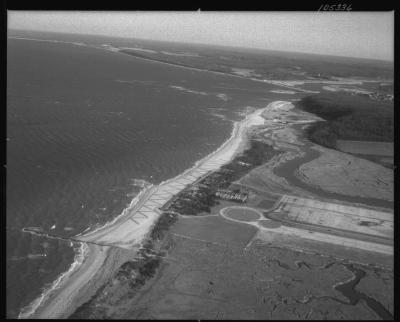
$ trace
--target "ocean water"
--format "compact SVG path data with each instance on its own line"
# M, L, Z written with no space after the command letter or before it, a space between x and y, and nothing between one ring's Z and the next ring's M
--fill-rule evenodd
M272 86L238 78L191 70L143 60L123 54L68 43L35 41L8 38L7 59L7 175L6 179L7 211L7 317L17 317L20 311L40 295L59 275L67 270L74 261L79 245L68 241L23 232L22 228L35 227L52 236L67 237L76 235L91 227L103 224L119 215L148 182L155 184L177 175L217 148L229 137L234 121L240 120L247 107L263 107L279 96L271 93Z

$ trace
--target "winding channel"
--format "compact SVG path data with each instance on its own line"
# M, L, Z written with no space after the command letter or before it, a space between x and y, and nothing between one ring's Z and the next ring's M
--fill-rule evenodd
M357 268L350 264L341 264L354 274L353 278L346 282L335 285L334 289L338 291L347 298L347 302L336 298L331 296L311 296L305 301L297 301L303 304L307 304L314 300L328 299L345 305L349 305L353 306L358 304L360 300L364 300L367 305L377 316L383 320L393 320L394 318L393 314L389 311L379 302L363 293L356 290L356 287L359 283L361 279L365 277L366 273L361 268Z
M307 140L303 140L304 146L301 146L302 151L305 152L305 156L296 157L278 166L273 170L275 174L286 179L291 185L298 187L311 193L319 197L354 203L363 204L376 207L380 207L393 209L394 202L381 199L368 197L368 198L356 196L345 195L333 192L330 192L309 184L303 181L295 175L296 170L298 170L301 165L312 161L320 157L321 153L318 151L311 148L314 145ZM303 125L298 124L292 127L297 130ZM302 138L300 134L298 139Z
M289 184L305 190L319 197L354 203L363 204L371 206L387 208L393 209L394 202L375 198L369 198L339 194L340 193L330 192L309 184L303 181L295 175L296 171L301 165L312 161L320 157L321 153L311 148L314 144L310 143L301 133L298 138L303 140L304 145L300 148L306 154L287 161L273 170L275 174L286 179ZM334 286L334 288L347 298L349 302L345 302L333 297L328 296L318 297L311 297L307 302L317 299L327 298L346 305L356 305L360 300L364 300L368 307L378 315L382 320L393 320L393 315L379 302L363 293L356 290L356 287L359 283L361 279L365 277L366 273L365 271L350 264L343 264L346 268L354 274L354 277L348 281ZM294 130L300 130L301 124L293 125Z
M356 286L360 281L367 274L361 269L357 268L350 264L343 264L346 268L354 274L354 278L349 281L345 283L336 285L334 288L348 298L349 305L356 305L360 300L364 300L368 307L375 312L378 316L384 320L391 320L395 317L380 303L374 299L356 290Z

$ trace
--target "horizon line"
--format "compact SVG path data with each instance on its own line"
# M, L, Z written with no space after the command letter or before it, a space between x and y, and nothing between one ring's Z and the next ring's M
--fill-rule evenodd
M270 49L255 47L243 47L232 45L226 45L209 43L199 42L186 42L170 40L165 40L146 38L134 37L118 36L102 34L88 33L78 33L59 31L53 31L33 29L25 29L7 28L7 38L9 36L8 31L13 30L11 31L39 32L55 34L79 35L107 37L114 38L136 40L140 40L171 43L176 44L208 46L223 47L239 49L252 49L261 51L280 52L286 53L301 54L332 57L356 59L369 60L394 64L394 54L393 56L393 60L380 59L376 58L337 55L318 53L299 51L291 51L279 49Z

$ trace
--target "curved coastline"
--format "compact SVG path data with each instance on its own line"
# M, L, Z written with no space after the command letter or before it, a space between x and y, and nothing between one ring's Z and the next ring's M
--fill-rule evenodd
M219 148L197 162L193 166L177 176L162 182L158 185L144 188L131 202L129 206L116 218L102 226L90 231L85 231L84 235L78 234L73 239L79 241L88 248L87 255L83 256L81 261L74 261L69 270L64 273L37 299L21 311L19 318L67 318L75 308L89 299L96 291L104 277L112 274L113 270L105 272L110 264L110 257L118 257L118 250L124 248L129 251L131 256L137 251L147 236L152 226L161 213L157 207L153 211L152 215L139 225L138 229L132 230L126 229L126 224L146 203L153 196L160 192L159 197L164 196L163 204L173 197L179 191L205 174L217 169L222 165L230 161L235 155L243 150L247 144L247 133L254 127L264 124L264 119L261 115L264 110L275 102L271 102L266 108L258 109L252 113L247 115L243 121L235 122L230 136ZM97 244L96 240L105 238L107 242ZM121 234L120 227L125 234ZM97 288L90 286L97 284Z
M273 108L276 104L286 103L282 101L274 101L265 108L259 109L248 115L241 122L235 122L230 137L217 149L198 161L190 168L173 178L163 181L157 185L152 185L144 188L141 192L119 216L102 226L75 236L75 240L82 242L82 245L87 245L89 250L83 261L69 273L65 273L66 277L57 279L58 284L46 293L45 297L35 304L35 309L21 318L66 318L72 314L76 308L90 299L95 293L127 258L126 254L132 258L148 236L153 225L161 213L159 207L166 203L177 193L193 182L231 160L236 155L246 148L248 141L248 133L254 128L267 123L261 114L269 108ZM301 165L319 156L319 152L310 149L310 145L306 145L303 154L278 166L274 171L277 175L282 176L291 184L298 186L297 181L301 182L301 187L324 198L331 198L341 200L342 195L328 192L326 197L324 190L304 182L295 175L294 171ZM346 201L354 203L357 197L348 197L352 199ZM141 212L147 216L137 217Z
M30 318L37 315L43 305L45 305L49 298L53 298L64 286L63 285L71 276L75 276L87 259L86 257L90 257L93 251L88 250L89 255L83 256L81 251L76 252L74 261L67 270L63 273L46 289L36 298L27 305L21 309L18 318ZM85 229L85 230L70 238L74 242L81 242L86 243L91 250L97 246L91 243L87 238L98 232L104 232L106 228L110 228L114 225L121 224L126 220L141 202L141 200L146 198L151 195L153 186L147 186L141 190L139 194L131 201L128 207L123 210L123 212L105 224L92 226ZM208 155L204 158L196 162L194 166L183 173L174 178L169 179L160 183L159 185L166 185L175 180L199 166L206 159L214 155L228 145L228 143L235 139L236 133L241 122L234 122L231 135L219 148ZM97 46L88 45L88 44L65 41L42 39L19 37L11 37L10 38L32 41L54 42L74 45L78 45L94 49L98 49L112 53L122 54L127 55L117 50L110 50ZM226 76L242 78L240 76L231 74L171 64L164 62L156 62L162 64L167 64L173 67L190 69L203 72L220 74ZM127 248L135 246L133 245L126 245ZM247 120L247 115L244 121ZM143 238L146 236L143 233ZM135 57L141 59L145 58Z
M141 240L145 237L146 233L157 218L160 213L158 209L171 199L178 192L204 175L212 171L217 169L222 165L231 160L236 154L244 149L246 142L245 138L248 130L254 126L262 125L264 120L261 116L264 109L259 109L254 112L246 116L244 120L235 123L231 135L219 148L195 163L192 167L175 177L162 182L158 186L153 186L144 192L139 200L112 224L108 224L84 235L79 237L78 240L103 244L110 244L124 248L131 248L140 245ZM139 227L129 221L130 218L140 223ZM135 232L137 236L132 236L132 232ZM138 213L143 215L137 216Z

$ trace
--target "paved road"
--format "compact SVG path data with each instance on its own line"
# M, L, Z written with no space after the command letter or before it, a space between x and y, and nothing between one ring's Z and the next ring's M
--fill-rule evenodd
M377 243L380 244L392 246L394 245L392 238L388 238L380 236L376 236L368 234L356 232L349 231L341 229L330 227L322 226L314 224L296 222L280 218L278 214L270 213L264 213L264 216L269 219L280 222L282 225L295 228L313 231L320 232L327 234L343 237L364 241Z

